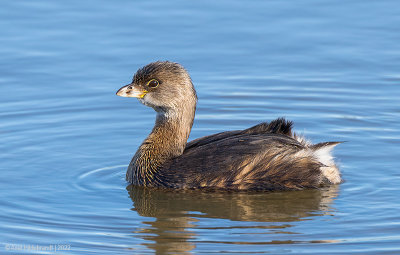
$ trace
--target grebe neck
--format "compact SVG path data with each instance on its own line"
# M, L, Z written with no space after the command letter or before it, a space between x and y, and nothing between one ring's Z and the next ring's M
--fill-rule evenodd
M157 173L161 166L165 165L167 161L182 154L185 148L192 126L194 118L194 110L188 113L168 111L157 111L157 115L154 128L147 138L143 142L134 156L129 166L132 170L127 172L127 180L138 185L151 186L151 183L158 182Z

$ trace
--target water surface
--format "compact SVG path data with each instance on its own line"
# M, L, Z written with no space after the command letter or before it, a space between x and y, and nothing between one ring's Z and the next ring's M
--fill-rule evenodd
M148 253L195 254L226 253L321 254L400 254L400 165L399 161L400 127L400 62L399 3L395 1L276 1L204 1L197 3L182 1L118 1L2 1L0 11L0 211L0 253L21 254L49 254L144 254ZM143 65L159 59L179 62L189 70L200 98L190 139L226 130L243 129L260 122L284 116L294 121L296 131L304 134L314 142L331 141L348 141L334 150L346 183L318 190L244 194L158 192L129 186L124 179L127 165L138 146L151 129L154 122L154 112L134 100L115 96L116 90L130 81L134 72ZM62 251L54 251L58 244L64 244Z

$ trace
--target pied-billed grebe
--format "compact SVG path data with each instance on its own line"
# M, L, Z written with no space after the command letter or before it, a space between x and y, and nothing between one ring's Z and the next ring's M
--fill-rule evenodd
M117 95L124 97L136 97L142 103L153 108L157 113L155 125L151 133L140 146L129 165L126 176L127 181L135 185L153 187L180 189L213 189L236 190L294 190L306 188L315 188L331 184L337 184L341 182L340 173L331 156L331 150L339 142L326 142L313 145L302 138L297 136L291 131L292 123L281 118L268 123L261 123L248 129L224 132L200 138L187 143L194 119L197 99L197 95L188 72L178 63L158 61L147 65L137 71L131 83L119 89Z

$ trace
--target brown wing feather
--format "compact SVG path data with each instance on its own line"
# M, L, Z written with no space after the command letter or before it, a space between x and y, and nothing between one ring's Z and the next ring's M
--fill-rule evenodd
M187 144L185 150L187 150L195 147L204 145L228 138L231 138L245 134L252 135L271 133L280 134L292 137L292 131L291 131L293 123L282 118L279 118L269 123L264 122L244 130L240 130L228 131L215 134L199 138L192 141Z
M221 133L196 140L186 149L182 155L172 160L164 167L160 173L165 179L165 183L169 183L171 187L188 188L202 188L206 187L239 190L264 190L297 189L319 187L326 181L321 176L320 168L321 164L311 157L304 155L294 156L300 151L306 147L291 137L291 123L281 118L268 124L262 123L246 130Z

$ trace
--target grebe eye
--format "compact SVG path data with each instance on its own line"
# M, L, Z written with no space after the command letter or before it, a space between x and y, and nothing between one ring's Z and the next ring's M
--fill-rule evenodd
M146 84L151 88L155 88L159 85L159 81L155 79L153 79L151 80Z
M129 90L132 90L133 87L130 85L127 87Z

